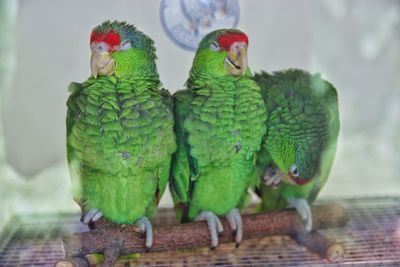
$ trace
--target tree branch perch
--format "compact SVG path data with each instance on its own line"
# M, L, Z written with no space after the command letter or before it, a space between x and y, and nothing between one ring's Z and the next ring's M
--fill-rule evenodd
M96 223L96 230L61 237L67 260L59 261L55 266L85 266L84 255L96 253L105 253L105 258L109 260L106 265L112 264L119 255L146 252L145 240L140 237L140 233L135 225L118 226L102 219ZM311 250L329 258L326 254L333 242L317 233L305 233L303 225L295 210L285 210L287 211L245 215L243 217L244 239L256 238L274 235L289 235ZM172 225L156 225L153 230L154 234L154 242L150 252L158 252L172 250L205 247L210 245L210 237L206 222L192 222L192 223ZM332 203L313 207L313 230L324 229L331 227L344 227L348 220L346 210L338 204ZM234 238L231 233L229 225L226 219L222 218L221 221L225 230L219 238L220 243L234 242ZM339 258L335 255L334 259ZM333 251L337 253L337 249Z

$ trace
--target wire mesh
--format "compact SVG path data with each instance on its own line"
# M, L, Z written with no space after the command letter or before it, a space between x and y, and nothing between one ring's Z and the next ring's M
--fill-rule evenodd
M349 223L345 228L325 230L321 233L333 238L344 245L346 249L346 259L339 264L333 264L313 253L301 246L287 236L276 236L242 241L240 248L236 249L234 244L222 244L214 252L206 248L183 251L174 251L137 255L130 259L119 260L116 266L157 266L161 267L174 266L294 266L400 266L400 197L381 197L377 198L369 198L338 200L332 200L343 205L348 211L350 219ZM88 229L79 222L79 215L73 214L50 214L46 215L16 216L0 234L0 266L53 266L56 261L64 257L60 236ZM166 224L175 223L173 210L163 209L158 214L154 224L162 223ZM89 257L90 261L96 266L95 257Z

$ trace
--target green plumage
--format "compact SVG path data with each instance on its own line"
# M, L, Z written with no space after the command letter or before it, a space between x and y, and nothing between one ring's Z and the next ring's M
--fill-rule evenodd
M256 74L254 78L260 86L267 105L267 134L264 139L257 164L261 175L267 167L276 166L284 173L288 173L290 166L296 163L300 178L311 180L305 185L295 185L281 182L276 188L262 184L259 189L262 198L262 209L267 211L280 210L286 208L288 198L305 198L311 204L315 199L327 180L334 158L339 130L339 120L337 94L335 88L328 82L322 79L318 74L313 75L300 70L288 70L276 72L272 74L264 73Z
M160 84L156 70L154 48L151 40L132 26L124 23L108 22L94 29L105 32L112 30L120 33L123 38L131 41L133 45L137 42L136 46L126 51L114 52L113 57L116 62L116 68L113 75L90 78L81 84L75 83L70 84L71 95L68 100L67 125L67 157L73 183L75 199L86 211L95 208L101 210L106 218L117 223L133 223L142 216L153 217L156 207L168 181L171 157L176 148L173 126L172 99L166 91L159 89Z
M224 68L223 62L227 52L210 50L209 45L216 36L223 34L225 30L214 32L203 39L195 57L188 82L188 89L175 93L175 130L177 137L178 148L173 160L170 185L178 216L183 221L193 220L202 211L210 211L219 216L224 215L231 209L242 206L246 196L247 188L255 184L258 178L255 174L255 152L259 149L265 130L265 107L258 85L251 79L249 69L246 75L237 77L228 74Z

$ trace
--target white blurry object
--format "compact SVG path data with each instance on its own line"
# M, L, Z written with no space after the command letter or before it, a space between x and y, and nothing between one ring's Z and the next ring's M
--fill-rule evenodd
M376 9L371 9L369 2L368 6L362 6L356 10L355 17L359 26L364 28L358 41L358 45L360 46L360 52L362 56L369 60L374 60L382 53L387 49L393 37L398 35L400 31L399 23L400 21L400 6L384 5L380 4Z
M14 209L13 200L21 185L25 182L11 167L4 164L0 164L0 231L7 223L10 219L15 213Z
M21 181L18 176L10 166L6 165L4 144L2 116L3 104L11 85L16 63L15 58L15 45L14 41L15 33L15 26L17 18L18 1L10 0L0 0L0 231L12 215L13 211L12 206L10 202L10 198L15 191Z
M15 26L17 18L18 1L10 0L0 0L0 167L5 161L4 147L2 119L1 113L3 104L7 95L7 91L9 90L11 84L16 63L15 56Z

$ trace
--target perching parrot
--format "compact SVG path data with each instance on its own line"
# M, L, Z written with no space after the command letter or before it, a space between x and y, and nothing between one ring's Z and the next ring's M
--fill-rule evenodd
M175 136L173 130L174 121L173 116L173 98L164 90L160 89L160 83L155 62L156 57L153 41L133 26L123 22L107 21L93 29L90 39L90 47L92 54L90 63L92 76L81 84L72 82L69 88L71 93L67 103L68 108L66 121L67 127L67 156L70 173L72 178L74 198L81 206L84 213L83 222L87 224L96 221L102 216L115 224L137 224L142 233L146 235L146 247L150 248L152 244L152 227L149 219L153 217L168 180L172 155L176 149Z
M211 239L211 248L215 248L218 244L218 233L224 231L218 216L226 216L234 233L237 246L241 242L243 233L241 216L238 210L243 206L247 193L247 189L256 184L259 179L255 174L255 156L261 145L266 126L265 105L259 88L252 78L247 62L248 37L241 31L229 29L215 31L205 36L200 43L194 59L186 89L175 94L175 132L177 136L177 151L174 156L172 166L170 186L178 218L183 222L195 220L206 220L210 231Z
M262 198L261 211L275 211L284 209L288 206L296 208L299 214L304 221L306 230L310 231L312 227L312 215L310 207L327 180L334 160L339 130L339 119L337 93L333 85L321 78L319 74L312 75L302 70L291 69L286 71L281 71L270 74L263 72L254 76L261 89L267 108L267 134L264 138L261 151L258 156L257 164L264 180L258 191Z

